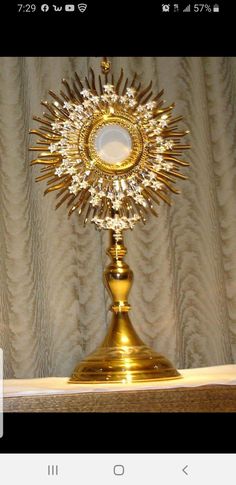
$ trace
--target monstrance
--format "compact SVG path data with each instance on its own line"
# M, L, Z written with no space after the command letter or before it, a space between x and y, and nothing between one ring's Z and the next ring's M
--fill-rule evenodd
M158 216L154 204L159 205L161 201L171 205L169 193L181 193L174 186L176 179L186 179L179 169L190 164L180 159L182 151L190 146L181 144L179 139L189 131L178 131L176 124L182 117L172 118L171 112L174 106L163 107L162 91L154 97L151 88L152 82L144 88L136 82L137 74L132 80L124 79L123 69L116 81L110 71L110 62L105 58L101 65L103 73L96 78L92 68L83 84L77 74L71 85L65 80L62 81L66 91L60 91L60 96L49 90L53 102L41 102L47 109L42 118L34 117L40 124L40 128L29 132L40 136L36 146L29 149L40 152L39 157L30 163L42 165L42 175L36 178L36 182L48 179L45 194L56 190L58 201L56 208L67 202L69 217L75 210L84 223L93 222L99 230L110 229L111 241L108 251L111 261L104 273L106 286L112 298L112 319L107 335L99 348L77 365L69 381L74 383L109 382L128 383L138 381L148 381L177 378L181 376L169 360L144 344L135 331L129 317L130 306L127 300L134 274L124 260L126 249L123 243L123 231L134 227L138 221L145 223L148 213Z

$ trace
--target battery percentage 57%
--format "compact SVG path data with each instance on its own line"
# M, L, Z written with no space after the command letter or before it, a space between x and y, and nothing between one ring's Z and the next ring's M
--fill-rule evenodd
M194 12L200 12L198 13L205 12L211 12L212 10L211 6L208 4L194 4Z

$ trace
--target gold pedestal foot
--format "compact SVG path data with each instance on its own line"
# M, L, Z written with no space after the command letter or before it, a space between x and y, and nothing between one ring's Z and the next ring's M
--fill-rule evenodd
M152 351L152 350L144 345L139 347L131 347L123 350L119 348L101 349L90 356L86 360L82 361L74 371L70 379L69 383L103 383L105 382L120 383L144 382L171 379L176 379L182 377L179 373L165 357ZM129 361L128 368L126 362Z
M113 312L112 322L104 341L98 349L84 360L77 365L69 381L71 383L102 383L106 382L121 383L125 383L151 381L180 378L181 376L168 359L162 355L155 352L144 344L136 333L133 327L128 314L130 307L127 300L128 294L132 285L133 274L129 267L123 260L126 250L123 244L114 239L113 235L112 244L108 252L112 259L112 263L107 268L104 274L107 288L110 292L113 299L113 304L111 308Z
M75 369L70 379L69 383L102 383L106 382L121 383L142 382L180 378L181 376L177 370L173 366L170 361L166 359L163 355L157 353L145 345L140 346L108 347L101 347L78 365Z

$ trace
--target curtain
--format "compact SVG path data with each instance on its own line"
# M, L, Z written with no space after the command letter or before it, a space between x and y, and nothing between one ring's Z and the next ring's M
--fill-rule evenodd
M235 111L236 89L236 58L158 57L111 58L113 71L116 78L122 65L128 77L136 71L140 80L146 84L152 78L154 92L165 88L164 98L168 104L175 101L174 115L184 115L181 127L191 131L187 138L192 147L183 157L192 165L184 172L190 179L177 183L182 193L174 198L173 207L161 206L158 219L152 215L146 225L137 224L134 230L125 232L125 244L128 250L126 260L134 271L134 282L130 297L132 322L143 341L166 356L179 368L203 367L236 362L236 115ZM40 169L29 165L33 156L27 148L35 143L28 130L37 126L31 116L42 114L41 100L49 99L48 90L61 91L61 78L72 79L75 70L83 79L90 66L99 74L101 58L39 58L11 58L0 58L0 298L0 344L4 352L4 377L9 378L26 378L70 375L76 363L101 343L110 320L109 297L103 285L103 270L108 261L106 254L108 233L96 231L92 223L84 229L75 214L68 220L65 205L55 211L55 193L43 197L44 183L34 183Z

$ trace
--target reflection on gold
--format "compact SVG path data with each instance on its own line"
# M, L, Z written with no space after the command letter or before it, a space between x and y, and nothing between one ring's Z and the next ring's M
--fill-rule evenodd
M132 285L133 273L124 260L126 252L123 242L123 231L134 227L138 221L146 222L148 214L158 215L154 206L159 206L161 201L171 205L170 192L177 194L181 192L175 187L176 180L186 178L179 170L189 164L181 159L181 153L190 146L180 143L180 139L188 131L178 131L176 124L182 117L171 118L174 104L164 107L161 99L163 92L152 94L152 81L145 88L136 82L136 72L132 80L123 79L123 69L116 81L110 71L111 63L105 58L101 65L104 76L104 83L99 75L97 81L93 69L83 85L77 73L72 85L63 80L66 92L61 91L59 96L51 91L53 102L41 102L49 112L34 118L40 125L38 130L31 130L31 133L39 137L36 146L31 147L32 152L38 152L38 157L30 163L42 165L42 175L35 180L42 181L48 179L45 194L56 191L58 200L56 208L66 203L69 217L76 211L83 219L84 226L88 222L94 223L99 230L106 229L111 231L111 243L108 251L111 261L104 273L106 285L112 299L112 319L110 328L101 346L77 366L71 377L70 382L98 383L107 382L132 382L176 378L181 376L168 360L145 345L135 332L129 317L128 295ZM101 157L96 145L99 130L112 124L117 125L127 131L131 147L125 156L115 164L110 155Z
M112 261L104 273L107 288L112 298L113 302L111 308L113 315L111 325L105 338L101 346L91 355L77 366L71 377L69 382L74 383L92 383L90 382L98 383L109 382L126 383L175 378L181 377L179 373L165 357L155 352L144 344L135 331L129 318L128 314L130 307L128 300L128 295L131 288L133 278L133 274L129 267L123 260L126 253L126 249L123 244L123 240L118 242L112 233L111 247L108 251Z

